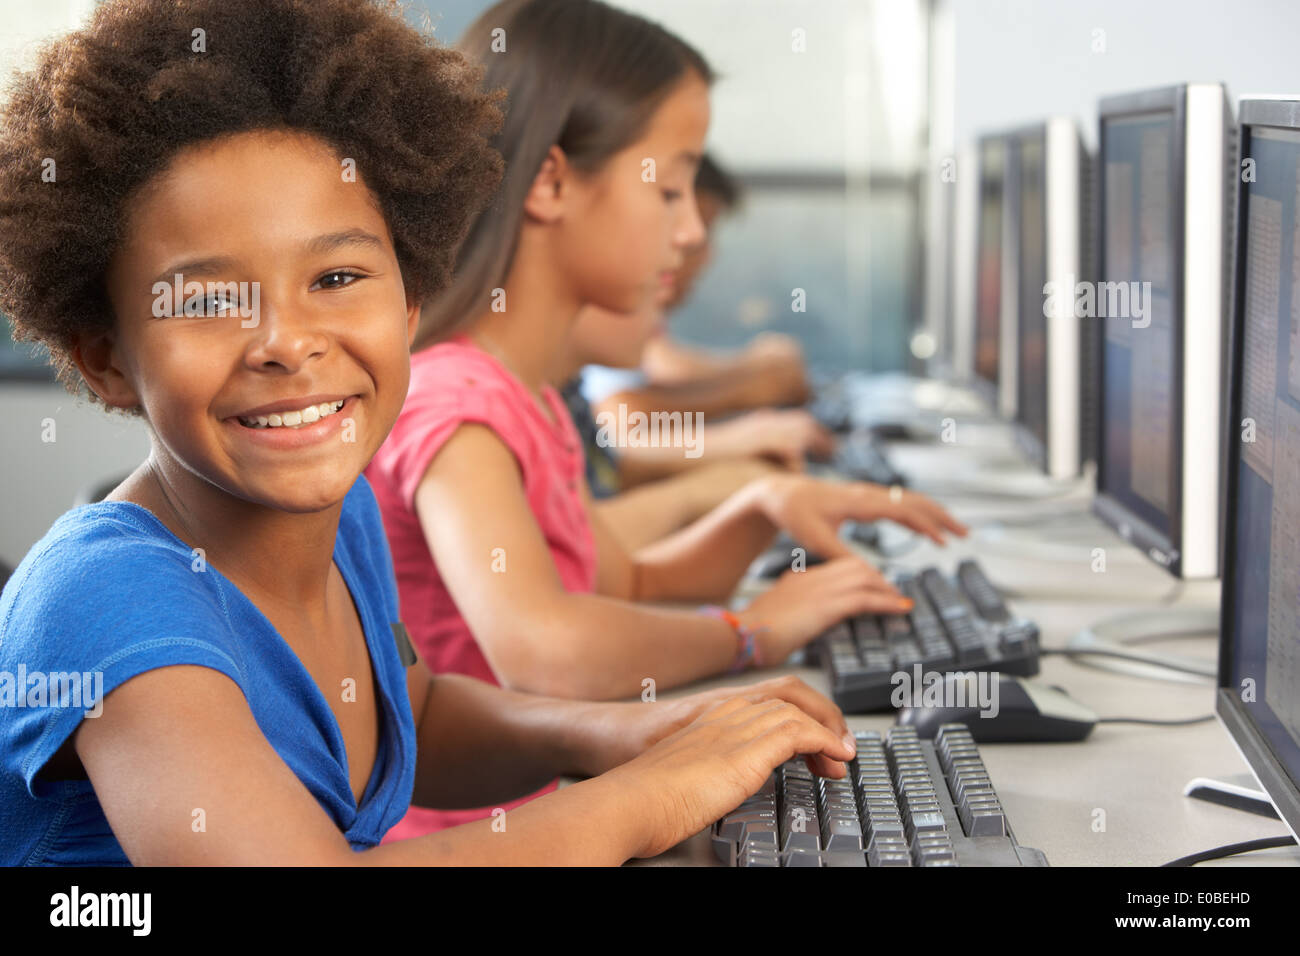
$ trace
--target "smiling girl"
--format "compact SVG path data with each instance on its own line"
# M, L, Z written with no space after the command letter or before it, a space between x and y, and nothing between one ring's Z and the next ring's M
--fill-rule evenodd
M103 502L67 512L31 550L0 595L0 672L100 674L105 695L99 716L62 701L20 709L0 705L0 864L237 864L614 863L664 850L738 805L783 761L802 752L818 772L840 777L853 750L841 715L826 699L793 680L645 706L532 698L459 676L438 677L406 654L393 573L375 500L361 472L387 435L404 401L421 300L442 288L457 243L499 179L500 158L486 143L500 116L462 59L409 28L397 7L358 0L107 0L84 28L47 46L34 72L20 76L0 121L0 304L18 336L43 343L64 381L107 407L143 417L153 443L149 458ZM566 771L591 778L515 811L504 834L486 821L423 838L377 846L411 804L452 809L511 799ZM190 312L156 308L156 282L257 283L257 315L222 291Z

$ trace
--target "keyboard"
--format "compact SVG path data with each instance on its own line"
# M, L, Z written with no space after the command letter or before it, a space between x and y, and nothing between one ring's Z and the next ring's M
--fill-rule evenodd
M890 708L896 673L912 674L918 664L922 672L995 671L1030 677L1039 671L1039 630L1033 622L1013 616L976 561L963 560L952 579L933 567L914 573L893 574L894 585L915 604L907 615L864 615L841 622L810 646L809 662L820 661L826 669L832 698L845 713L863 713Z
M895 469L882 451L877 440L868 432L855 432L839 441L831 462L831 468L852 479L888 486L896 485L904 486L908 483L903 475Z
M853 412L852 403L839 389L824 389L807 406L807 411L824 427L833 433L840 434L850 431L853 424Z
M1043 852L1018 845L969 729L960 724L943 724L933 742L920 740L912 727L894 726L885 737L876 731L856 733L857 754L844 781L813 777L801 760L786 762L771 775L761 790L712 826L711 836L715 853L724 864L734 866L1047 866Z

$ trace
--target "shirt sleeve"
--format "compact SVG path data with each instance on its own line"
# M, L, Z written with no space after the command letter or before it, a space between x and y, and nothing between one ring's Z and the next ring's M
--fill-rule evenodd
M521 464L528 460L527 439L519 422L520 415L504 386L487 378L477 378L473 384L453 385L432 389L412 390L394 428L373 461L373 466L382 481L400 497L403 507L413 514L415 494L433 459L461 425L469 423L484 425L494 431Z
M48 796L38 773L85 719L96 719L113 701L104 699L129 679L162 666L200 665L224 673L246 693L245 675L232 634L220 585L201 563L163 543L122 532L112 521L99 521L88 536L65 537L49 544L5 593L0 609L0 706L5 771L20 774L33 798Z

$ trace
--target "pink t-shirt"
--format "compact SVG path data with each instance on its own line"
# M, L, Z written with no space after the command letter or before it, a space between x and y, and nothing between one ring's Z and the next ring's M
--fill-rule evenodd
M547 542L564 588L573 592L591 592L595 588L597 565L595 544L582 499L583 446L564 403L554 389L546 387L542 395L555 421L548 420L527 388L497 360L462 336L415 353L411 362L411 381L405 404L391 432L365 472L377 498L393 556L403 620L421 656L434 673L461 673L500 684L446 587L424 537L414 506L415 491L435 456L462 423L476 423L490 428L515 456L529 506ZM487 816L492 808L463 811L436 811L412 806L405 819L390 831L387 840L410 837ZM536 794L501 806L507 809L554 788L554 783Z

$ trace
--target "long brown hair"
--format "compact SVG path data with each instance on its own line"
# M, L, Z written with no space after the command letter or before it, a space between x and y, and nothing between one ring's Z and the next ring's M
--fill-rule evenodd
M607 159L636 140L663 99L691 70L710 83L714 74L700 53L655 23L594 0L505 0L486 10L468 29L457 46L467 57L485 67L483 88L506 93L506 122L493 143L505 159L506 174L490 206L478 216L459 251L451 284L424 306L414 347L418 350L445 338L488 306L493 289L502 286L513 263L524 213L525 197L551 146L558 146L579 173L595 173Z

